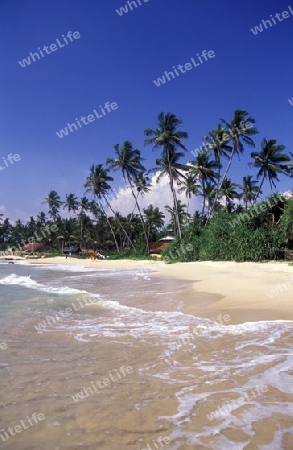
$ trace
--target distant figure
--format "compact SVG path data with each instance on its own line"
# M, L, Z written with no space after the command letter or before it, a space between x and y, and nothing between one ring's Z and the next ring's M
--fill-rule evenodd
M101 254L97 251L96 255L97 259L105 259L105 256Z

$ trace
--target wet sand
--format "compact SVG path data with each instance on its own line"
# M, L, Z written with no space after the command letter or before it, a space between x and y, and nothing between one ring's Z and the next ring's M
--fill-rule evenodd
M118 260L114 261L104 260L98 260L94 261L75 258L55 257L30 260L30 262L40 264L57 264L74 265L78 264L88 268L115 269L141 269L142 275L144 269L149 268L158 272L149 274L150 277L162 276L175 278L192 282L192 288L186 290L183 297L183 312L201 317L217 318L219 314L229 314L230 318L229 323L234 324L250 321L269 320L293 320L293 267L283 262L256 263L216 262L199 262L166 264L162 261L148 261Z

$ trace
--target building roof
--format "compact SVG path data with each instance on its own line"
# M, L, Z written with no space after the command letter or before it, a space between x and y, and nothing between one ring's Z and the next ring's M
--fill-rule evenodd
M171 236L167 236L158 240L161 241L171 241L175 239L175 238Z
M65 248L63 249L63 253L74 253L79 252L81 251L80 247L76 246L78 247L73 247Z
M26 251L37 251L44 247L44 243L32 242L34 243L28 243L21 247L21 250Z

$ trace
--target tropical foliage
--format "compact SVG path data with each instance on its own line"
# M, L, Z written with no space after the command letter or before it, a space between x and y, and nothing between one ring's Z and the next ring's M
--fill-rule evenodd
M281 176L293 177L292 153L287 153L284 145L273 139L262 139L260 149L256 148L254 138L258 131L255 125L255 120L247 111L236 110L229 121L220 118L220 123L203 137L204 145L190 157L185 144L189 134L181 129L183 121L170 112L158 114L156 127L144 129L145 144L160 152L155 161L154 169L145 168L146 157L128 140L114 146L113 156L92 165L84 182L84 195L80 199L73 193L67 193L64 200L54 189L50 191L43 203L47 206L47 212L42 211L35 217L30 217L26 224L18 220L12 223L0 213L0 245L2 250L12 247L20 247L31 240L42 242L47 250L62 250L65 246L77 245L84 248L99 250L115 255L149 254L149 244L171 233L176 239L165 252L165 256L172 251L175 256L168 260L191 260L214 259L257 260L283 257L284 249L293 247L293 225L292 200L278 198L273 211L265 207L255 214L255 206L263 207L260 199L264 188L270 188L274 193ZM132 207L125 217L113 207L115 176L117 172L122 174L125 185L132 197ZM154 188L150 179L150 171L155 172L157 184L165 178L170 194L169 202L162 211L156 204L141 203ZM246 173L241 184L232 179L231 168L236 156L241 161L244 154L252 158L247 167L250 173ZM188 243L192 244L187 252L181 251ZM246 152L251 146L255 151Z

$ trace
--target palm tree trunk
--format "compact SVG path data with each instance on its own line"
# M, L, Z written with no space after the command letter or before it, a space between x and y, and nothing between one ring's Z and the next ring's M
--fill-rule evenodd
M83 227L82 218L82 214L80 214L80 247L82 247L82 243Z
M170 160L170 156L168 151L167 149L168 160L169 172L170 186L172 193L174 206L173 206L175 217L175 222L174 220L175 226L175 230L177 227L177 232L178 234L180 240L182 236L180 223L178 211L178 206L176 192L174 186L174 182L172 172L171 164Z
M106 197L104 195L104 199L107 205L110 209L112 213L113 213L121 228L126 238L129 242L133 249L135 249L133 243L129 237L126 231L121 223L120 219L119 218L112 208Z
M109 227L111 231L111 233L113 237L118 254L120 250L119 249L119 248L116 238L114 231L110 222L106 214L105 216L106 220Z
M253 205L256 203L257 199L259 196L265 179L265 174L264 174L260 185L258 191L257 195L255 197Z
M211 209L210 215L212 215L214 211L219 195L223 183L225 179L226 178L232 163L232 161L235 151L235 145L234 143L230 158L223 176L220 183L218 185L216 193L215 198L213 205Z
M189 223L188 218L189 211L190 199L192 197L188 196L187 198L187 202L186 215L186 223Z
M210 204L208 212L208 219L210 218L214 211L218 197L217 194L220 190L224 179L224 177L222 181L221 178L221 162L219 157L216 159L219 165L218 174L218 180L216 192L215 198L213 203L211 204ZM225 175L226 177L227 173L227 171ZM220 185L221 182L221 187Z
M128 182L131 188L132 194L134 198L136 206L139 212L139 214L142 224L144 236L145 236L146 246L147 253L149 254L149 242L146 230L144 218L143 218L140 207L137 200L137 197L134 192L134 188L133 186L130 178L128 174L127 176Z
M202 218L204 217L205 207L206 202L206 198L205 183L203 178L202 183L203 199L202 214Z
M119 253L120 249L119 248L115 234L115 233L112 226L104 209L100 201L99 204L100 208L104 215L106 219L107 223L109 227L114 240L115 245L118 253Z

